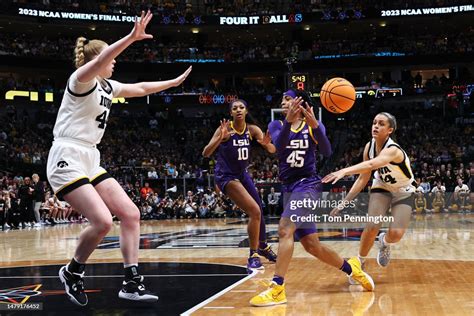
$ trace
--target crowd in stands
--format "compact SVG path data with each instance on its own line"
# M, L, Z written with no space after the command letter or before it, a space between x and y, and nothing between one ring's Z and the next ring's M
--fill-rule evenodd
M193 117L187 117L181 109L174 107L164 110L129 110L113 106L105 135L99 147L103 166L119 180L140 207L144 218L218 216L216 215L240 216L239 210L221 195L206 189L211 186L215 159L204 159L200 153L218 125L219 119L227 115L224 106L219 113L201 113ZM472 120L465 114L467 122L456 109L426 102L422 104L405 103L387 110L397 116L398 128L395 136L410 158L414 174L427 202L426 210L434 209L431 204L437 194L433 191L438 184L445 187L446 195L442 197L448 211L453 204L459 205L459 194L454 196L459 180L472 191L474 167L472 159L474 151ZM52 139L52 130L58 108L54 105L37 107L34 112L9 105L0 112L0 170L24 170L28 168L34 172L43 173ZM368 114L373 116L384 109L378 102L361 102L357 111L351 111L344 123L329 120L325 123L331 143L337 144L334 131L345 133L344 147L327 161L319 160L317 169L327 173L361 161L363 147L370 138L370 120L366 120ZM267 154L257 144L252 152L249 172L257 183L278 183L278 162L276 156ZM51 195L42 202L51 201L45 209L53 209L46 222L58 222L66 220L82 220L79 215ZM2 179L2 190L17 192L1 195L5 205L17 205L21 209L18 199L25 177ZM255 106L250 102L250 111L256 123L264 129L269 119L270 109L278 103L262 103ZM163 187L164 178L171 179L167 186L171 188L182 179L188 179L193 203L186 203L190 197L184 194L180 197L181 188L167 192ZM162 188L153 195L141 197L139 191L145 181L154 181ZM222 203L224 212L219 208L215 212L216 203L210 204L206 193ZM17 88L18 82L8 77L3 83ZM437 85L448 79L442 78L432 78L432 84ZM31 219L31 213L22 223L38 222L37 218ZM205 201L208 211L199 212ZM415 76L414 84L421 80ZM49 82L38 83L44 85Z
M220 192L217 192L209 188L203 189L199 189L194 191L190 190L183 194L179 194L172 188L168 190L162 197L151 189L146 182L145 185L140 191L136 190L127 190L131 197L140 207L141 217L145 220L149 219L192 218L211 218L234 217L245 217L244 212L240 209L226 196Z
M107 131L99 148L102 155L102 164L122 185L139 207L144 219L234 216L242 216L242 212L223 195L210 190L215 159L204 159L200 153L218 123L219 115L185 118L182 111L134 112L114 110L109 121ZM466 189L472 191L474 168L473 156L474 148L472 139L473 129L469 120L460 119L455 109L443 109L437 106L426 108L426 104L407 104L388 110L397 117L398 125L395 137L409 156L419 192L423 193L418 202L423 211L442 210L467 210L470 206ZM26 111L18 113L13 106L0 115L0 165L13 170L21 170L28 165L39 174L44 167L52 138L52 128L56 113L54 108L46 108L32 115ZM13 227L33 225L43 222L48 224L84 220L66 204L45 193L43 198L36 198L35 185L30 179L17 176L2 178L2 208L12 208L11 214L17 214L17 222L10 221ZM366 119L367 114L374 115L385 108L363 103L360 111L353 111L345 123L328 121L326 125L329 137L333 139L335 130L339 129L346 145L328 161L318 161L318 171L324 166L324 173L361 162L363 147L370 138L371 121ZM278 164L276 156L267 154L257 145L253 151L249 170L256 183L278 183ZM267 123L269 110L254 111L256 119ZM157 191L141 191L144 181L153 182ZM32 211L37 208L33 202L42 202L39 220ZM188 193L184 195L181 185L183 178L187 181ZM163 181L166 177L168 184L165 189ZM354 180L356 177L348 177L344 180ZM26 198L29 202L21 203ZM28 187L34 188L30 193Z
M172 41L159 38L149 41L139 42L130 47L120 55L117 62L156 63L171 63L177 60L190 59L222 60L227 63L255 62L266 61L281 61L289 56L304 60L311 60L318 57L332 55L364 56L371 54L386 52L391 52L409 55L435 55L472 53L474 49L474 26L459 32L452 32L428 33L421 30L409 34L395 35L389 30L384 31L379 30L359 35L348 32L346 36L333 37L327 34L322 34L313 40L297 39L289 42L273 38L257 38L243 42L229 35L226 42L209 40L205 42L199 41L191 36L187 42ZM70 60L72 52L75 46L75 38L62 36L58 37L46 37L36 38L30 34L9 33L0 35L0 55L5 55L31 57L40 57L49 59ZM114 42L110 39L103 39L109 42Z

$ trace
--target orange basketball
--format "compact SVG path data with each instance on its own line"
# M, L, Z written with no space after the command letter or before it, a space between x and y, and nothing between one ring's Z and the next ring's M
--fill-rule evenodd
M343 78L332 78L325 83L321 89L320 98L322 105L330 112L338 114L343 113L349 110L354 104L356 98L356 94L355 90L353 86L350 82Z

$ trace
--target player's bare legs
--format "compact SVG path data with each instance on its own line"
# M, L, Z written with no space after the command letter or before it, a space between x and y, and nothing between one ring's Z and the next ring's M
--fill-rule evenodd
M374 243L380 230L381 224L375 224L370 222L365 227L361 237L359 251L359 257L363 263ZM370 193L368 211L368 216L374 216L385 215L389 208L392 198L390 194L375 192Z
M79 263L85 263L90 255L112 227L112 217L109 210L106 205L92 185L86 184L65 195L64 198L73 208L79 212L89 220L90 225L85 228L80 234L78 243L74 257Z
M111 212L119 218L120 222L120 246L124 262L125 278L122 289L119 293L119 297L123 299L148 302L154 302L159 298L146 290L143 282L144 278L139 274L138 265L138 258L140 231L140 213L136 205L130 199L117 181L111 177L97 184L95 188Z
M278 230L279 238L278 257L275 269L275 274L283 278L284 278L286 274L293 254L294 248L294 233L296 229L295 223L293 223L289 218L281 217L279 224L279 228Z
M399 242L404 235L409 224L411 216L412 210L412 206L404 203L392 206L392 214L394 218L394 222L392 222L388 231L389 232L380 234L379 239L379 251L377 255L377 262L380 266L385 267L389 264L391 257L391 245L395 243Z
M112 178L108 178L95 186L95 188L107 206L111 213L117 216L120 221L120 246L125 265L126 264L138 264L138 255L140 232L140 213L137 207L130 199L117 181Z
M340 255L330 248L322 244L319 240L317 233L307 235L301 239L301 243L304 247L306 251L323 262L339 269L343 266L344 260Z
M61 281L65 286L67 294L71 301L80 306L85 306L88 302L88 298L84 291L84 283L83 279L86 262L90 255L112 227L112 217L107 207L91 184L86 184L77 188L64 196L65 200L76 210L86 217L89 221L89 226L84 229L80 235L77 247L73 258L69 264L61 268L59 274Z
M259 237L261 214L260 207L239 181L230 181L225 188L226 193L236 204L240 208L249 216L248 230L250 249L249 268L256 269L263 268L257 253L259 242Z

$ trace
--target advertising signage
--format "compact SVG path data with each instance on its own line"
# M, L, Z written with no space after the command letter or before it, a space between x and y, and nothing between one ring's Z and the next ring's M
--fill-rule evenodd
M170 16L156 16L151 23L162 25L183 25L187 24L198 25L240 26L263 25L288 24L295 24L330 21L339 21L353 19L360 19L366 17L361 11L353 10L327 10L323 11L302 14L302 13L289 12L280 14L237 16L230 16L226 15L218 16L198 16L191 18L176 15ZM40 19L43 21L66 21L116 23L133 23L137 17L129 14L109 14L93 12L72 12L52 10L31 9L20 7L13 11L4 12L1 14L13 14L19 16L31 17Z
M474 5L457 5L455 6L438 7L418 8L413 8L390 10L380 10L380 17L408 16L424 16L444 14L452 14L461 13L474 12Z
M226 105L238 99L238 95L232 93L220 94L196 94L158 94L145 97L127 99L122 97L113 99L112 103L117 104L142 104L146 105L169 104L179 104L186 105L199 104L203 105L207 104L212 105ZM59 92L52 92L21 90L8 90L0 92L0 106L4 102L7 104L52 104L59 105L61 101L63 94Z
M308 13L288 12L284 12L280 14L262 15L236 16L220 15L222 16L197 16L190 18L183 16L176 15L168 16L157 16L152 23L162 25L205 25L238 26L315 23L330 21L339 21L358 20L368 18L393 17L416 16L428 16L444 14L464 14L474 12L474 5L468 4L466 5L459 5L439 7L395 9L371 10L364 11L353 9L344 9L324 10ZM19 16L34 17L40 19L54 21L64 20L86 22L123 23L133 23L137 17L130 14L108 14L96 12L73 12L53 10L30 9L22 7L18 7L13 11L9 10L1 14L11 14Z

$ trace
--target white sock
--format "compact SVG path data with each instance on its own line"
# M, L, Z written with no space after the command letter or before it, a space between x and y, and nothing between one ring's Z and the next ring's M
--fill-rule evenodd
M124 268L126 268L134 266L138 266L138 263L125 264L124 262Z
M364 263L367 258L366 256L361 256L359 253L358 257L362 265Z

